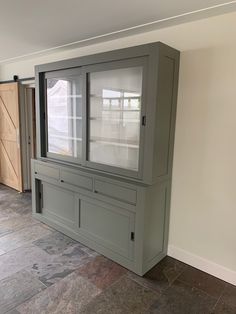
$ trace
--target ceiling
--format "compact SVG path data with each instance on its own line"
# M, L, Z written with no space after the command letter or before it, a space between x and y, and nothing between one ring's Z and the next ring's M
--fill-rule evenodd
M9 0L0 0L0 62L2 63L21 56L33 54L47 50L77 42L90 42L98 37L105 39L106 37L116 33L120 36L126 31L133 32L141 32L145 30L145 27L153 28L164 27L172 20L176 23L188 15L194 18L194 14L204 13L204 17L213 13L225 12L226 7L235 10L232 6L236 1L227 2L220 0L130 0L101 0L97 1L91 0L42 0L38 1L34 0L23 0L19 1Z

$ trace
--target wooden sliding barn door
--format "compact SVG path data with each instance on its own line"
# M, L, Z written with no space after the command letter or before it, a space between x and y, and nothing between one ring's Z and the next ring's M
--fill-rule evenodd
M20 121L19 98L19 88L18 83L10 83L8 84L0 84L0 182L13 188L21 192L22 192L22 172L21 157L20 134Z

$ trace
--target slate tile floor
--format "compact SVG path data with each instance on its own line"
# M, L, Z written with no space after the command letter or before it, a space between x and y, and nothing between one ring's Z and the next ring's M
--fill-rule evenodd
M154 313L163 314L236 314L236 287L222 281L169 257L165 258L142 278L128 271L122 267L75 241L39 222L34 220L31 216L31 193L20 194L0 184L0 314L6 313L11 314L27 313L32 314L48 314L52 313L71 314L81 313L86 314L137 314Z

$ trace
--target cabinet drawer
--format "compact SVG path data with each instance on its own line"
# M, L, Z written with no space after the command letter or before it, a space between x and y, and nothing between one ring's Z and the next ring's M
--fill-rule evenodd
M76 174L70 171L61 170L61 181L74 186L86 189L92 191L93 186L93 182L92 178L85 175Z
M124 209L112 206L98 201L94 202L89 200L80 199L79 222L79 231L80 233L106 248L127 258L132 259L133 257L133 247L134 243L131 239L131 234L134 230L134 214Z
M101 180L95 179L95 193L98 193L106 196L132 204L136 204L137 195L137 191L133 189L121 186L120 185L107 182Z
M35 173L41 175L52 178L59 180L59 169L51 166L40 164L42 163L35 163Z

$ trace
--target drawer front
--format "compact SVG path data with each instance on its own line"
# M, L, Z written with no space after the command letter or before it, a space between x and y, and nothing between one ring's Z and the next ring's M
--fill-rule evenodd
M43 182L42 185L43 191L42 195L43 199L42 204L42 214L45 216L69 229L78 230L78 209L76 205L74 193L57 187L51 184Z
M133 189L125 187L115 184L96 179L95 180L95 193L101 194L106 196L132 204L136 204L137 195L137 191Z
M59 180L59 169L54 167L49 166L38 163L35 163L35 173L41 175L55 179Z
M134 214L120 208L117 208L111 205L108 205L98 201L95 203L91 201L80 199L79 222L79 232L85 236L91 239L100 245L104 246L104 247L129 259L133 259L133 241L131 241L131 234L134 230Z
M84 175L80 175L73 173L69 171L61 170L61 181L74 186L86 189L92 191L93 186L93 182L92 178Z

